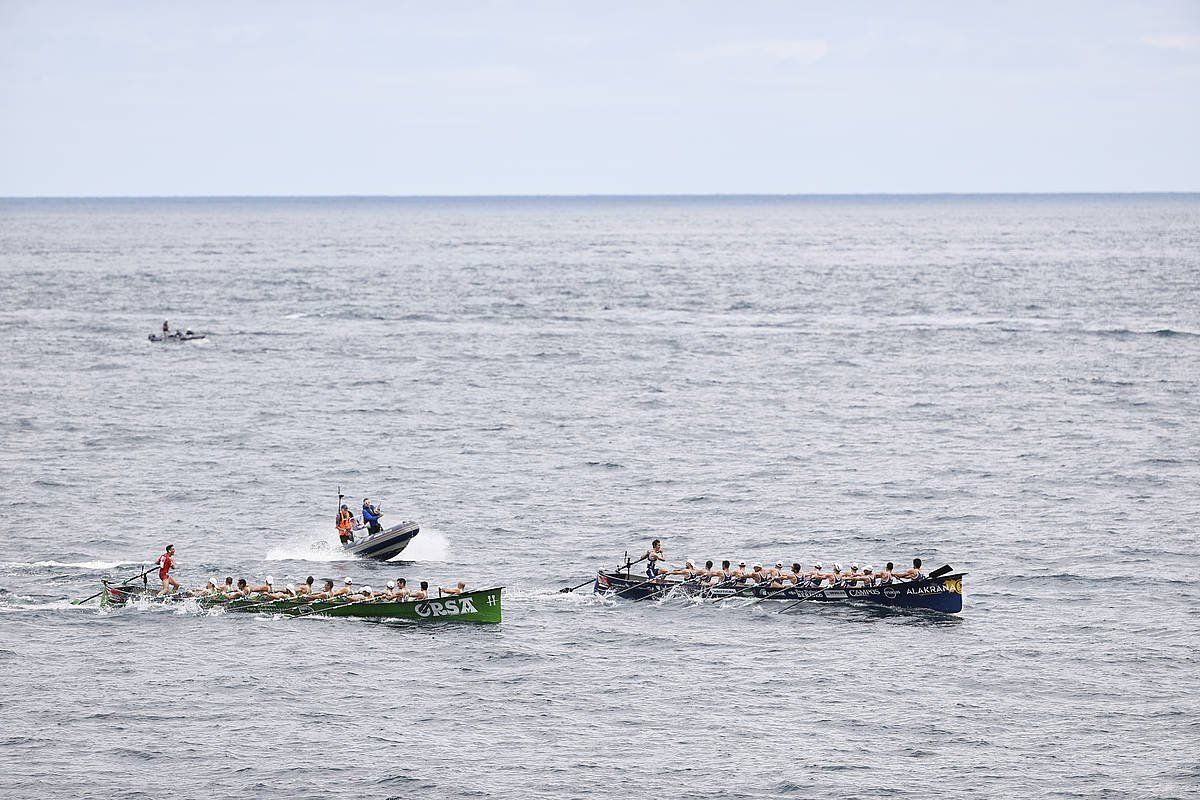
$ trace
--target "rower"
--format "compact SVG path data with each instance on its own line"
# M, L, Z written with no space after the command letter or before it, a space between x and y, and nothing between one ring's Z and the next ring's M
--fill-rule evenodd
M343 504L339 510L336 523L339 538L343 546L353 542L354 541L353 530L355 522L354 518L347 505Z
M687 559L682 569L672 570L667 570L660 573L662 575L681 575L685 581L690 580L697 572L694 560Z
M165 549L164 553L157 558L156 563L160 568L158 574L162 586L158 596L163 596L180 589L182 585L169 573L175 566L174 554L175 550L173 544L168 544Z
M208 595L216 593L218 590L217 578L210 578L203 587L198 587L193 589L188 592L189 595L195 597Z
M458 581L455 587L447 588L439 588L439 595L445 594L446 595L459 595L463 594L466 588L466 584L462 581Z
M870 586L874 580L870 567L865 568L860 574L859 569L859 565L853 562L850 567L851 571L849 575L844 577L844 581L848 584L853 585L861 583L865 586Z
M799 562L794 562L791 567L791 574L786 576L787 580L794 585L799 585L803 578L802 566Z
M344 584L341 588L331 592L330 597L346 597L353 593L353 579L347 576L344 580Z
M247 581L243 578L239 578L236 583L236 587L231 592L227 592L225 596L229 599L236 599L248 596L251 592L248 590Z
M748 576L746 569L746 561L739 561L737 568L733 570L732 577L739 584L744 582Z
M778 590L786 588L789 584L789 579L780 571L770 570L767 572L769 583L767 588Z
M812 563L812 570L804 575L808 585L814 588L820 587L821 583L829 576L823 572L823 566L819 563Z
M296 585L293 589L297 595L307 595L313 592L314 577L310 575L307 578L305 582Z
M368 498L364 498L362 506L362 518L364 523L368 528L368 533L372 535L383 531L379 521L382 516L382 512L375 506L370 503Z
M734 574L731 568L730 560L723 560L720 571L714 575L715 581L714 585L721 583L728 583L733 579Z
M406 579L402 577L398 577L396 580L396 586L394 594L394 597L399 600L404 600L409 594L409 590L407 590Z
M232 576L228 576L224 579L224 583L219 588L220 591L227 594L230 592L234 591L234 580Z
M421 581L419 590L410 593L409 598L415 601L421 601L427 599L428 595L428 581Z
M767 573L765 573L761 564L755 563L751 574L747 576L747 580L756 586L766 583L768 579Z
M913 566L911 569L894 573L894 578L901 579L912 581L924 580L925 576L921 569L923 561L919 558L913 558Z
M887 585L893 583L893 577L892 573L894 566L892 562L887 562L885 567L877 576L880 585Z
M315 600L318 599L327 599L331 597L335 585L333 580L329 579L325 579L322 591L310 594L310 597Z
M712 577L717 574L714 568L714 562L711 560L706 560L704 569L698 572L698 575L702 577Z
M648 561L646 572L648 579L654 580L667 571L666 562L666 554L662 547L661 540L656 538L652 541L651 548L644 557Z
M162 339L164 340L168 337L169 333L169 325L166 319L162 324Z
M274 592L273 583L273 579L271 576L267 576L264 583L248 587L248 593L270 594Z

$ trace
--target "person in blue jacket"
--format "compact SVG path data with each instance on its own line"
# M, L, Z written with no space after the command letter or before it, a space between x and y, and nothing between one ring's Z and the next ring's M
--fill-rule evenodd
M380 532L382 527L379 521L382 516L382 512L375 506L370 503L368 498L364 498L362 508L362 517L368 528L368 534L374 534Z

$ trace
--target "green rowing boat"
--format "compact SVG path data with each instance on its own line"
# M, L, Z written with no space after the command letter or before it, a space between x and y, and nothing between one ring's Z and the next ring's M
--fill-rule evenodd
M166 604L175 604L191 600L204 609L221 608L227 611L275 614L297 617L313 616L346 617L379 620L405 620L414 622L459 621L486 623L501 623L502 586L417 601L331 599L327 600L306 600L302 597L272 600L260 596L231 600L221 595L204 595L192 597L179 594L158 597L151 588L112 585L105 582L100 606L116 608L137 601Z

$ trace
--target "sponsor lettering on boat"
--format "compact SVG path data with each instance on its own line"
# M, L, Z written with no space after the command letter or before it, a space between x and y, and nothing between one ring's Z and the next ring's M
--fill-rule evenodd
M417 615L423 618L446 616L451 616L470 613L478 613L470 597L459 599L434 600L417 603L414 609Z
M939 594L947 590L940 583L935 585L928 585L906 589L906 593L910 595L922 595Z

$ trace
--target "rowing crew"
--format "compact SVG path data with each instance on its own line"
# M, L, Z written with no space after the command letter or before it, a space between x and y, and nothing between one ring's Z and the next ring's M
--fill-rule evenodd
M722 561L720 568L715 568L712 560L706 561L704 567L697 567L695 561L687 560L683 568L671 569L666 562L666 555L659 539L655 539L646 555L648 581L665 581L668 576L679 575L685 581L696 581L703 586L766 586L773 589L783 589L793 586L816 588L824 586L874 586L887 585L900 581L917 581L925 578L921 558L914 558L912 569L896 571L892 562L888 562L884 568L876 571L870 566L861 567L854 562L845 570L840 563L833 563L828 571L819 563L813 563L807 571L798 562L785 569L783 561L777 561L773 567L755 563L748 569L745 561L739 561L735 568L729 560Z
M386 588L376 592L368 586L356 588L352 578L346 577L339 588L332 579L325 579L322 588L316 588L314 576L309 575L305 581L300 583L276 585L273 578L268 576L262 584L251 584L241 577L235 582L232 577L227 577L220 584L216 578L209 579L204 586L190 590L186 593L191 597L222 598L229 600L250 599L266 601L297 599L313 600L340 599L356 602L369 601L420 601L428 599L430 590L428 581L421 581L418 588L410 589L405 578L400 577L386 582ZM460 581L453 587L441 587L437 589L438 596L462 594L466 588L465 582Z

